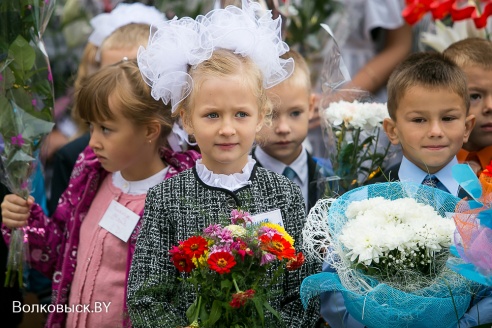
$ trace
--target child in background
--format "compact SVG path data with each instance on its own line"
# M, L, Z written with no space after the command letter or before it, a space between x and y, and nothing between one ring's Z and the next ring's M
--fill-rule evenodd
M277 22L266 14L258 21L253 11L257 4L244 1L242 9L233 6L213 11L196 19L187 18L163 23L152 35L147 49L139 51L138 60L143 72L152 85L153 95L171 102L181 116L185 128L189 134L193 134L201 151L202 157L195 167L151 189L146 200L144 223L138 239L129 279L128 294L129 313L134 327L169 327L186 326L186 309L195 301L194 289L184 283L169 257L169 250L181 241L212 224L217 223L234 209L240 208L254 215L279 209L285 230L294 238L297 248L303 243L301 233L305 220L305 208L302 194L298 186L285 177L259 167L249 154L257 134L272 109L264 89L282 81L292 72L292 61L278 58L289 49L281 40ZM273 291L279 293L271 301L272 307L279 312L287 327L312 327L317 318L317 308L315 304L304 310L300 301L299 288L303 278L317 270L310 262L302 266L300 270L283 274ZM275 320L269 313L265 313L266 321Z
M404 181L427 184L425 180L433 180L434 187L444 190L456 196L459 196L459 186L452 176L451 167L458 163L456 155L468 138L474 124L474 116L469 114L470 102L464 73L452 61L437 53L417 53L410 56L395 69L388 82L388 108L390 117L383 122L384 129L393 144L401 144L403 153L402 162L387 173L391 181ZM346 311L343 296L338 291L321 294L321 313L330 326L355 328L364 327ZM459 321L459 327L472 327L478 324L492 321L492 292L484 289L481 294L474 297L469 309ZM325 262L324 271L333 273L333 268Z
M320 181L326 174L304 147L303 142L307 136L309 121L313 115L315 104L315 96L311 92L310 71L303 57L297 51L291 50L280 57L284 59L293 58L295 65L293 74L286 80L268 90L267 94L273 104L273 117L271 126L264 125L260 131L257 139L258 145L253 151L253 157L259 165L276 173L285 175L300 187L305 201L307 212L323 194L319 185Z
M131 6L124 4L119 5L111 14L102 14L96 17L91 21L95 29L89 39L83 59L79 67L79 71L75 83L75 90L79 90L82 82L100 68L119 62L124 58L135 59L139 46L147 44L151 22L157 23L164 20L163 15L154 8L135 3ZM79 131L81 136L73 140L57 151L54 155L52 167L54 174L51 180L50 197L48 203L49 213L53 213L57 206L60 196L68 186L68 182L78 156L88 146L89 136L86 124L80 124ZM78 109L76 105L72 108L72 115L76 122L83 122L78 116ZM120 15L132 8L135 10L132 16L121 18ZM143 19L144 23L138 23Z
M489 164L492 159L492 48L492 42L486 39L474 38L470 38L455 43L448 47L443 53L448 58L452 60L464 71L467 78L470 98L470 113L474 115L476 120L476 124L470 135L468 141L464 143L463 148L459 151L457 156L460 163L467 162L478 175Z
M89 145L79 157L69 184L51 218L46 217L32 197L26 201L15 195L6 196L2 204L3 224L9 228L28 225L29 251L31 265L48 276L53 276L53 290L52 305L74 306L88 303L93 310L96 301L104 301L110 307L101 312L57 312L51 312L46 326L65 325L72 327L121 326L125 319L126 281L139 228L147 190L154 185L192 166L199 155L195 152L175 153L164 147L173 124L170 108L150 96L150 88L143 80L136 62L127 60L100 70L83 83L75 99L81 117L88 122L91 134ZM4 230L4 237L8 241L10 231ZM119 218L120 226L113 219L116 212Z

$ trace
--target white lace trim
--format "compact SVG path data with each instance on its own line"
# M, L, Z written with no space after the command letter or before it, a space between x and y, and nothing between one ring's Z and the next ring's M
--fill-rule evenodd
M251 184L250 178L251 174L256 162L250 155L248 161L241 173L235 173L231 175L220 174L216 174L206 168L201 159L197 160L196 165L196 170L199 178L206 184L212 187L222 188L230 191L234 191L243 187L247 185Z

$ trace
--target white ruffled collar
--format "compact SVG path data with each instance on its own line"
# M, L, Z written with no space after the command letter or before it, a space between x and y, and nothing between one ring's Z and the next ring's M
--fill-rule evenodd
M234 191L252 183L250 180L251 174L256 162L250 155L248 161L241 173L235 173L230 175L222 174L216 174L206 168L201 159L196 161L196 171L199 178L204 183L209 186L214 187L225 189L230 191Z

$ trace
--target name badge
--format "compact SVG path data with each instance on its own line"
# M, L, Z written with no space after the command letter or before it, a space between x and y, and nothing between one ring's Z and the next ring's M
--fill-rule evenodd
M255 224L266 223L266 222L280 225L281 227L285 227L284 226L280 209L278 209L268 212L262 213L252 216L252 223Z
M100 226L123 241L127 242L140 218L140 216L114 200L112 201L99 223L99 227Z

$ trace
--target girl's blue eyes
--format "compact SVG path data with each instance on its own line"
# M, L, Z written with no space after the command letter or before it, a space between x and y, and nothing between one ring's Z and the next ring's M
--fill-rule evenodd
M214 119L219 117L220 116L216 113L209 113L211 114L207 114L206 117L209 118ZM248 116L248 114L244 112L240 112L235 115L237 117L244 118Z

